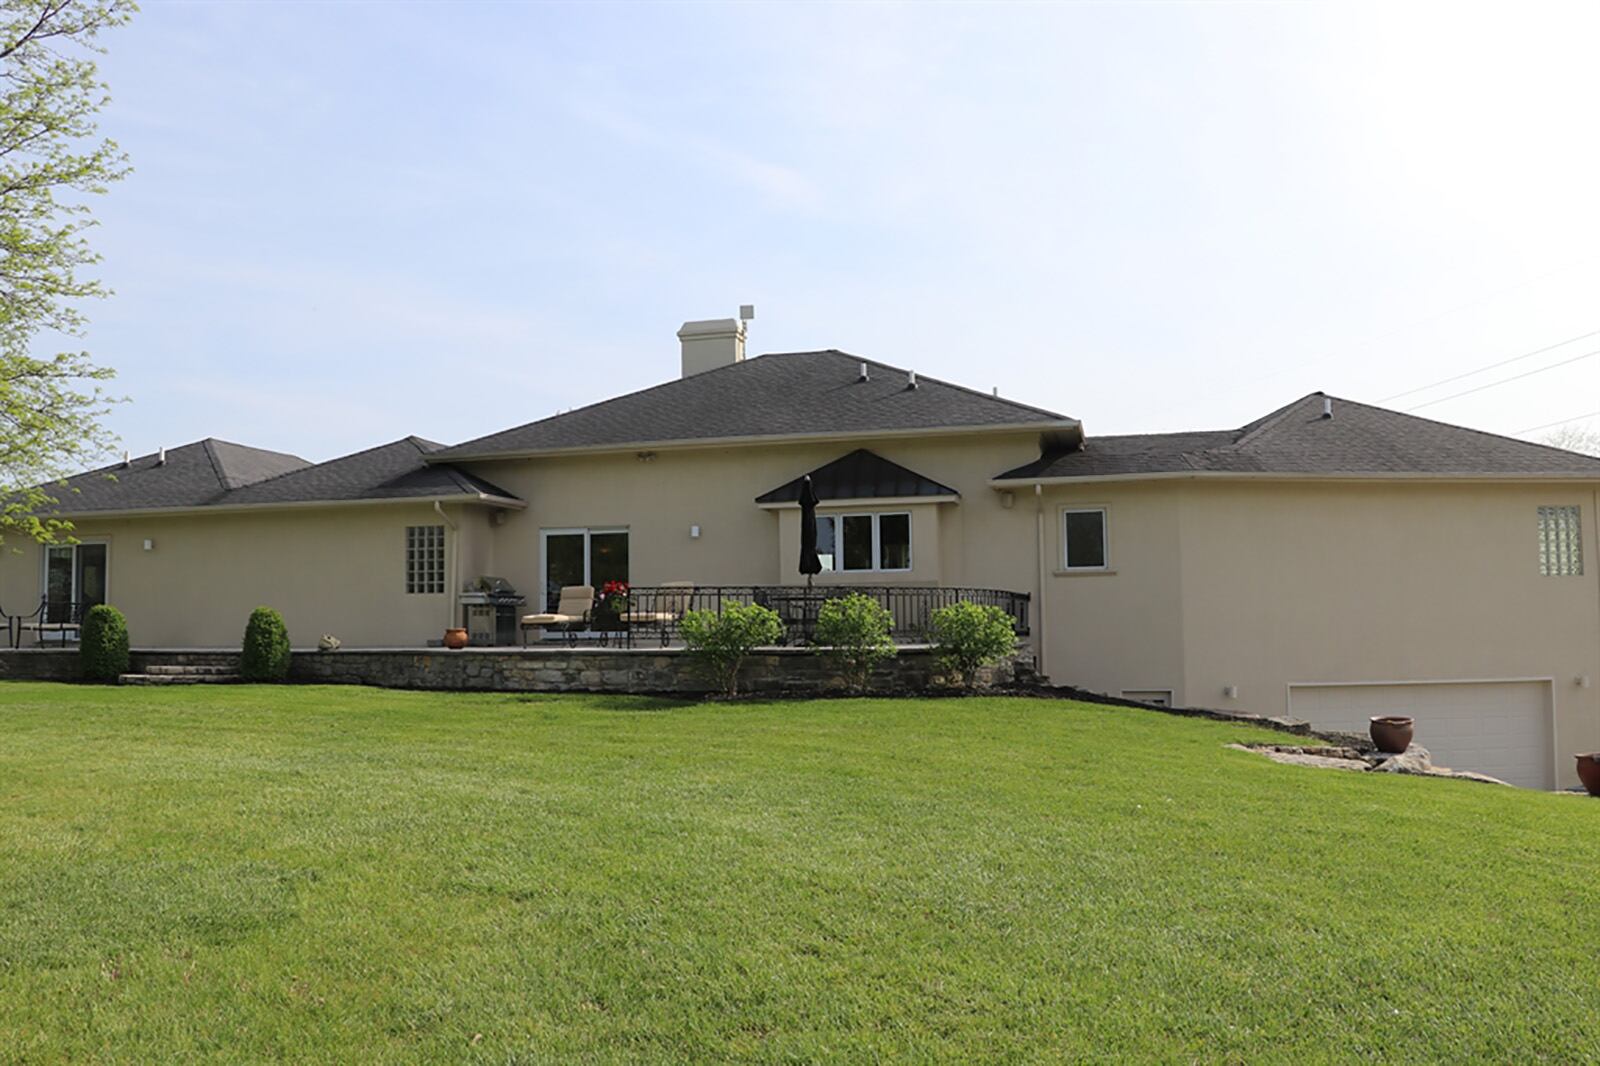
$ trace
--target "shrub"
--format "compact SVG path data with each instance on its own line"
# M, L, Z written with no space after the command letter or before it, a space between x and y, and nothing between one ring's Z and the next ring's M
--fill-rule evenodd
M1016 636L1013 621L1009 614L997 607L961 601L938 609L931 615L931 628L936 654L942 664L959 675L964 686L971 689L975 684L977 672L981 667L997 663L1016 648Z
M84 619L80 636L80 658L82 677L92 681L114 681L129 670L129 637L125 618L119 610L109 605L102 604L91 607Z
M241 675L245 681L262 682L279 682L285 680L289 672L291 653L288 633L281 615L269 607L258 607L252 612L245 631L241 659Z
M711 680L730 696L737 695L739 670L744 660L755 647L774 644L782 638L784 630L779 616L769 608L753 604L727 606L719 613L711 611L688 611L683 617L679 629L691 654Z
M889 611L876 600L861 593L852 593L847 596L826 601L819 610L814 635L814 643L827 647L827 653L834 661L847 686L854 691L865 690L873 666L879 661L894 655L896 650L891 637L892 617Z

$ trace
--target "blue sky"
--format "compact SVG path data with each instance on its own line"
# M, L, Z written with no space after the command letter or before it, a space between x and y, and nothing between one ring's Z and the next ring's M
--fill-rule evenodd
M103 125L131 155L137 172L95 204L110 300L93 307L87 347L120 374L113 427L136 453L212 435L322 459L414 432L450 443L676 376L679 322L728 315L754 301L753 352L837 347L1082 417L1090 434L1238 425L1315 388L1372 401L1600 328L1600 202L1591 109L1600 81L1585 47L1598 28L1583 7L1280 5L185 4L150 0L101 63L114 97ZM1600 409L1600 355L1417 413L1511 433ZM1397 402L1402 408L1600 349L1600 336Z

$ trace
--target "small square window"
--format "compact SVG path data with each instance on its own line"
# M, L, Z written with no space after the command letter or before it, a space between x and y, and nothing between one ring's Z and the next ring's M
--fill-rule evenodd
M1070 570L1105 569L1107 565L1106 514L1103 508L1066 510L1063 514L1063 544L1064 568Z
M1538 510L1539 552L1540 574L1547 576L1578 576L1583 574L1581 524L1581 509L1577 506L1540 506Z

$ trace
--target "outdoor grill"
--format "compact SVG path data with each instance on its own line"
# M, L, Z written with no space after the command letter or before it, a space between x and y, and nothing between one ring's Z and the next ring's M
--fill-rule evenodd
M469 644L476 646L510 645L516 643L520 611L526 600L508 581L501 577L481 576L458 597L463 613L463 626L468 630Z

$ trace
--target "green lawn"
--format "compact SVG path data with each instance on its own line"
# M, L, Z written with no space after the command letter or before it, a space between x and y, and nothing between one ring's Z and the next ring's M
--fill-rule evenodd
M629 699L421 694L342 688L107 689L0 684L0 1060L447 1062L1134 1058L1166 1060L1587 1060L1600 1054L1600 803L1466 783L1292 768L1223 747L1264 733L1139 711L1020 699L689 705Z

